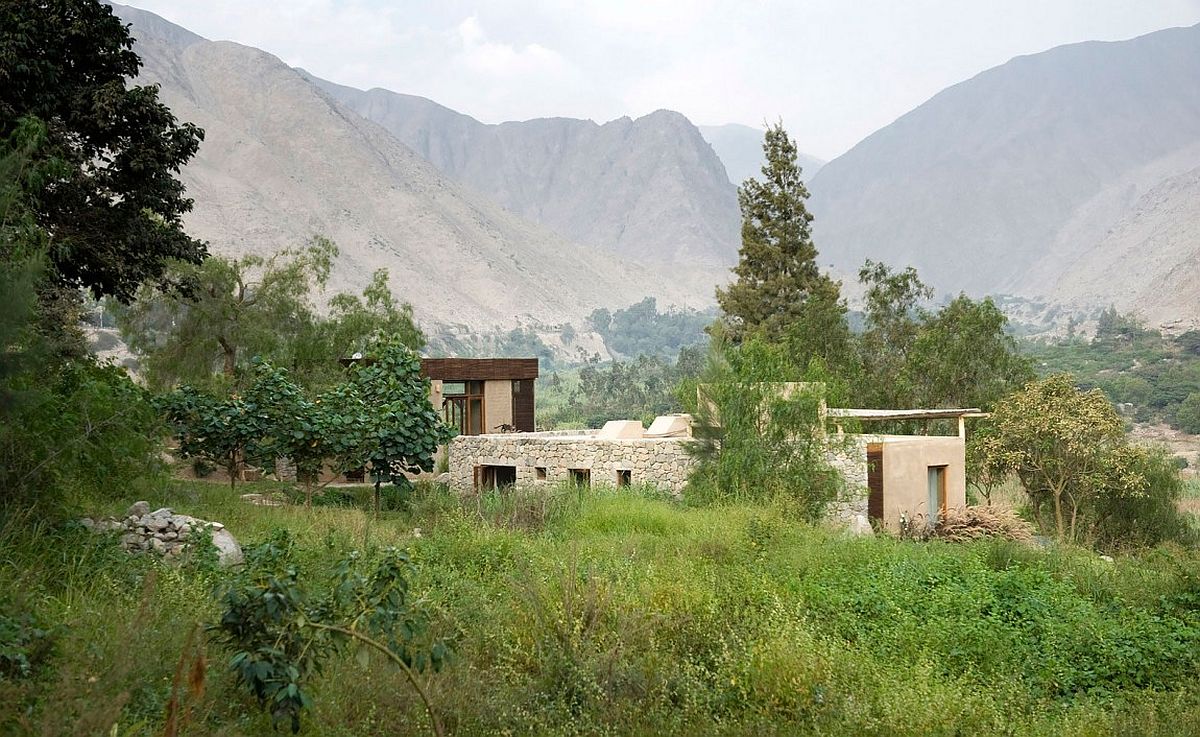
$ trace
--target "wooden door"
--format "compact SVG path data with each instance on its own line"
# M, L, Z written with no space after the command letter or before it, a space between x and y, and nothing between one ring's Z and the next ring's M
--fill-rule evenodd
M868 516L870 520L882 520L884 515L883 482L883 444L869 444L867 448L868 504Z

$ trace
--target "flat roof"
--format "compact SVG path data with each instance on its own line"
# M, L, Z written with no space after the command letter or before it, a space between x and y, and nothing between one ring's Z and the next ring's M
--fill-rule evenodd
M983 413L979 408L951 409L868 409L846 408L828 408L827 416L834 419L855 419L867 421L886 421L928 419L952 419L977 417L987 417L989 413Z
M538 358L421 358L421 372L427 378L446 381L486 380L507 380L536 379L539 374Z

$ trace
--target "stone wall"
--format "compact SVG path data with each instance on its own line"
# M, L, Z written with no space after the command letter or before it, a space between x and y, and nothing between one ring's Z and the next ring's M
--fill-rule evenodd
M843 492L840 498L830 506L826 516L832 519L845 521L853 531L863 533L871 531L868 513L868 503L867 438L860 435L828 435L829 446L826 459L841 476L844 483Z
M595 432L567 432L494 434L455 437L448 446L450 486L462 493L473 492L475 483L475 468L479 466L496 466L515 467L517 485L553 484L572 480L571 470L588 470L592 485L618 485L618 471L628 471L631 484L651 484L679 495L696 461L687 451L688 438L608 440L596 438Z
M129 508L122 519L109 518L96 520L89 518L80 519L82 526L97 533L121 533L120 541L122 548L131 553L155 553L169 559L175 559L187 553L198 536L209 537L216 549L219 563L224 566L238 565L243 562L243 553L237 541L221 523L202 520L190 516L175 514L171 508L162 508L151 512L147 501L138 501Z
M599 439L594 431L574 431L457 436L449 445L449 481L452 488L464 494L475 491L475 467L486 466L514 467L517 485L553 484L572 480L571 469L589 470L591 485L618 485L618 471L628 471L631 484L650 484L677 495L681 493L697 461L688 451L688 445L696 441L686 438ZM867 506L866 439L860 436L831 436L828 460L845 480L845 492L831 510L832 517L854 522L860 517L866 524Z

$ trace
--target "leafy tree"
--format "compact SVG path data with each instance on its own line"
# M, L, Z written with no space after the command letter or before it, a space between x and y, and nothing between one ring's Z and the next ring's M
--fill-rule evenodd
M1200 330L1191 330L1178 336L1175 341L1179 347L1185 354L1196 357L1200 357Z
M365 406L366 416L360 419L363 442L363 454L375 483L375 507L377 512L380 504L380 485L386 480L401 488L408 488L407 474L433 471L434 457L439 446L449 442L456 432L446 425L429 402L430 382L420 375L420 357L396 339L376 345L372 352L370 361L355 364L352 368L351 383Z
M300 730L302 711L313 704L307 686L328 660L355 647L361 659L378 652L401 671L424 704L433 735L443 735L442 725L418 674L440 670L450 653L446 643L429 635L429 615L409 591L413 568L406 552L386 548L367 571L357 552L337 563L329 581L323 586L306 583L290 558L292 543L285 533L247 551L247 567L223 594L221 619L211 627L216 640L234 652L229 662L238 684L254 695L276 724L287 723L294 734Z
M1194 434L1200 434L1200 392L1194 392L1189 394L1179 407L1176 414L1176 422L1180 429L1186 432Z
M754 337L738 346L723 345L716 349L704 375L683 391L690 412L696 417L697 453L699 461L685 489L685 497L705 504L771 500L786 504L798 516L815 522L838 496L844 482L826 460L827 441L821 425L826 375L799 373L784 349ZM783 383L806 380L810 383L783 388Z
M841 297L838 282L826 281L816 287L805 307L786 329L784 341L794 365L805 367L814 360L843 382L852 383L859 372L859 361L856 353L857 345L848 323L846 302Z
M813 295L830 290L831 280L819 271L816 261L817 251L809 232L812 218L804 203L809 194L801 178L796 146L779 123L766 130L763 148L766 162L762 169L763 180L749 179L739 187L738 196L743 220L738 264L734 269L737 279L725 289L718 288L716 296L724 317L724 337L737 344L756 331L770 342L783 339L789 325L799 319Z
M988 409L1001 398L1033 378L1029 360L1020 355L1015 340L1005 332L1007 318L989 297L979 301L960 295L935 314L926 315L910 348L906 373L920 406L978 407Z
M34 117L46 124L47 144L36 152L34 164L52 161L63 167L62 175L39 182L29 203L37 225L53 238L50 260L59 283L129 300L142 282L162 279L170 259L198 264L205 255L205 245L184 234L181 217L193 206L177 177L180 168L194 155L204 134L192 124L179 124L151 86L127 86L141 67L128 31L107 5L91 0L3 0L0 4L0 139L6 139L26 121Z
M321 344L332 349L328 357L335 360L366 351L372 343L385 339L394 339L416 351L425 345L425 337L414 321L412 306L407 303L398 303L388 287L389 276L387 268L374 271L371 281L364 289L362 297L347 293L340 293L331 298L329 319L321 324Z
M922 282L912 266L901 272L894 272L887 265L867 260L858 276L866 291L865 329L860 342L860 352L863 369L861 382L856 389L856 398L867 406L890 407L912 406L915 402L915 390L908 370L910 355L921 329L922 315L919 309L921 302L932 297L933 290Z
M676 354L681 348L705 342L704 329L712 321L713 313L687 309L671 309L659 313L656 298L648 297L638 303L612 312L604 308L593 311L587 321L596 332L600 334L609 350L626 357L646 355L667 358Z
M992 434L985 448L985 466L990 474L1015 473L1029 497L1034 518L1043 531L1052 531L1060 541L1094 543L1105 538L1105 530L1136 527L1135 514L1152 509L1161 515L1163 503L1174 509L1171 489L1163 489L1161 465L1143 449L1128 445L1119 416L1100 390L1079 391L1068 374L1058 374L1036 381L998 403L992 417Z
M159 399L159 406L179 443L179 453L186 458L203 458L225 469L232 489L235 485L248 452L254 452L268 431L268 418L255 401L233 394L221 399L186 385Z
M252 254L236 258L212 256L198 266L179 262L172 268L172 278L187 287L159 292L146 287L139 294L139 299L118 315L123 334L131 348L144 358L147 378L154 385L162 387L183 381L198 386L213 386L216 371L227 385L236 382L240 370L255 355L290 364L289 354L301 337L313 338L315 317L311 289L325 285L338 248L328 239L318 238L302 250L285 249L267 257Z

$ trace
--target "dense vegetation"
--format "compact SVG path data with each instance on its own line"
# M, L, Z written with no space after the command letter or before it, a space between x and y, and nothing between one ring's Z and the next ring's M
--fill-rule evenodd
M656 299L648 297L642 301L626 308L612 311L602 308L592 312L586 321L604 340L609 349L624 357L644 356L667 358L675 356L680 350L706 342L705 329L714 319L715 312L670 308L665 312L659 312Z
M829 734L1178 735L1200 730L1200 584L1196 554L1168 548L1106 562L1087 553L994 542L959 545L845 538L798 522L768 504L691 508L628 491L487 498L464 507L446 494L424 489L411 511L374 518L356 508L247 507L218 485L175 482L149 494L152 501L224 521L250 545L269 541L285 528L293 541L287 563L315 587L335 574L337 560L357 548L365 571L382 559L386 546L405 546L414 562L409 601L431 618L427 637L448 639L454 652L442 673L422 680L448 731L457 734ZM125 555L78 529L34 526L4 529L0 587L32 606L37 622L3 621L25 635L20 653L30 659L30 677L1 681L4 720L43 734L119 723L119 734L159 734L174 692L186 711L187 734L265 734L272 720L235 681L227 649L208 644L202 690L191 690L173 674L195 658L184 646L194 624L215 621L223 606L211 594L231 584L231 575L201 566L179 568ZM302 733L329 735L428 733L422 704L387 658L347 651L307 682L312 707L302 717ZM45 557L46 546L71 555Z
M1134 318L1110 309L1101 314L1094 339L1074 338L1057 342L1027 342L1024 347L1042 373L1071 372L1083 387L1100 389L1138 422L1164 422L1186 432L1200 434L1200 331L1190 331L1171 338L1146 328Z

